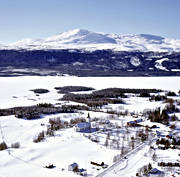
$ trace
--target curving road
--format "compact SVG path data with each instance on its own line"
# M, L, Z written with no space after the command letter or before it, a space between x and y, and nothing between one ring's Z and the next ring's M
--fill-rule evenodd
M150 148L149 142L145 142L141 144L133 150L129 152L129 153L125 155L127 158L128 159L121 158L118 162L114 164L104 171L95 177L129 177L136 176L136 171L144 165L148 164L150 159L149 157L146 157L146 154L149 150L149 146ZM153 139L152 142L153 142L157 139Z

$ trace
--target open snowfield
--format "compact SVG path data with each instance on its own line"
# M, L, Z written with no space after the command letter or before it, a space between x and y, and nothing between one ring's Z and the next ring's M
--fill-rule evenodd
M57 131L55 132L55 137L46 137L44 141L39 143L34 143L33 140L36 135L43 130L45 130L50 118L60 117L63 120L69 121L72 119L80 117L86 118L88 113L87 111L81 111L77 113L58 114L42 116L40 119L31 120L19 119L13 115L0 117L1 134L0 138L0 142L5 140L8 146L10 147L12 143L19 142L21 147L18 149L10 148L0 152L0 177L37 177L41 176L46 177L73 177L78 176L74 173L68 171L68 165L74 162L78 163L79 167L82 168L87 169L88 176L97 176L104 169L96 167L93 167L89 162L94 161L99 163L104 162L110 166L113 164L113 157L118 154L120 154L120 150L108 148L103 145L107 135L100 132L96 134L101 138L99 144L91 141L82 133L76 132L73 127ZM24 77L0 77L0 108L9 108L17 106L35 105L38 103L62 103L64 102L57 100L63 96L62 94L58 94L54 87L69 86L81 86L92 87L96 89L101 89L113 87L122 88L151 88L167 90L178 92L180 88L180 77L79 77L69 76L65 77L55 76L48 76L44 77L34 76L26 76ZM114 177L119 176L126 177L130 177L135 175L137 169L150 162L153 160L145 154L149 151L148 144L144 144L140 150L129 155L128 159L123 161L122 164L109 173L104 176L109 177ZM114 110L118 109L120 106L122 110L127 110L138 113L143 111L145 109L153 109L163 106L162 102L150 102L147 98L131 97L129 98L125 98L126 104L108 105ZM125 117L122 116L118 118L116 117L110 121L120 126L124 123L125 124L129 121L137 119L129 115ZM98 119L110 118L110 115L105 112L90 112L91 118L100 118ZM38 88L48 89L51 92L37 95L29 90ZM160 130L169 132L169 128L161 124L157 124ZM57 167L53 169L47 169L43 167L50 164L53 164ZM154 125L152 122L143 120L142 125ZM134 136L135 133L130 129L130 134ZM158 155L163 156L159 150ZM179 118L179 113L176 114ZM121 133L119 137L121 138ZM174 155L172 151L174 157L177 153Z
M75 132L73 128L64 131L60 131L56 132L56 136L47 138L44 142L38 143L37 144L33 143L33 138L42 130L46 128L39 124L45 123L44 124L48 123L49 117L45 117L42 121L41 119L29 121L15 118L14 116L1 117L1 127L2 127L6 142L10 145L12 143L16 142L20 142L22 148L18 149L10 149L6 151L1 151L0 170L0 176L17 177L22 177L26 174L27 177L38 176L40 175L45 177L64 176L70 177L75 176L72 172L68 172L67 168L72 162L77 162L81 168L91 169L90 161L95 161L98 159L111 164L112 162L112 158L117 152L98 145L92 142L83 136L83 134ZM49 169L43 168L47 165L51 164L52 162L57 168L48 170ZM93 170L92 171L88 171L92 176L92 174L96 175L97 172ZM0 139L1 143L3 141ZM10 156L8 153L9 150ZM64 169L64 171L61 170Z
M83 86L92 87L96 89L101 89L113 87L126 88L152 88L168 90L174 91L178 91L180 88L180 77L71 77L49 76L42 77L36 76L26 76L22 77L0 77L0 108L7 108L15 106L29 105L33 105L39 103L46 102L53 103L58 103L58 99L63 95L58 94L54 87L67 86L71 85L74 86ZM43 94L37 97L31 90L31 89L41 88L48 89L50 92L46 94Z

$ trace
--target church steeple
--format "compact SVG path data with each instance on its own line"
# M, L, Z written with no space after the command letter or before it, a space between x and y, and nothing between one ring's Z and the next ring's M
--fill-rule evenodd
M89 112L87 117L89 121L89 129L91 132L91 118Z

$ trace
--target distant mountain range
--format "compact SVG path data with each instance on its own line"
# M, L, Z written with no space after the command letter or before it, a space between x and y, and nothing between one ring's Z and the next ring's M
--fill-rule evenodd
M6 45L0 45L0 49L13 49L18 50L22 49L33 50L39 50L62 49L81 49L91 51L95 50L110 49L114 51L145 51L143 52L152 51L165 52L180 51L180 39L173 39L165 38L158 36L146 34L130 34L126 35L112 34L108 34L96 32L89 31L84 29L75 29L69 31L58 34L54 36L43 39L26 39L22 40Z
M58 75L67 74L79 76L180 76L180 40L176 39L169 39L158 36L145 34L133 35L125 35L111 34L97 33L86 30L79 29L75 29L44 39L25 39L5 46L0 44L0 76L38 75Z

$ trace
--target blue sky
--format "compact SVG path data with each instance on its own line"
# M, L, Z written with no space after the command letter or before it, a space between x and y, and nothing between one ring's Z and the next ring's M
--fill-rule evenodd
M136 34L145 33L159 35L166 37L180 38L180 25L179 21L180 15L180 0L28 0L0 0L0 43L7 43L26 38L43 38L71 29L77 28L88 29L93 31L118 33L121 34L127 34L131 33Z

